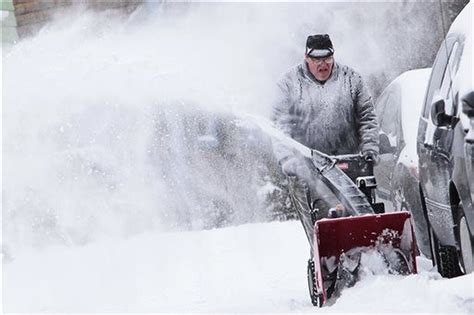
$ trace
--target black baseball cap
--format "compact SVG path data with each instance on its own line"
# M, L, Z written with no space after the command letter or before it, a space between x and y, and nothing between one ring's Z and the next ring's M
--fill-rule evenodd
M306 44L306 55L310 57L317 58L323 58L328 57L334 54L334 49L330 38L328 34L317 34L308 36Z

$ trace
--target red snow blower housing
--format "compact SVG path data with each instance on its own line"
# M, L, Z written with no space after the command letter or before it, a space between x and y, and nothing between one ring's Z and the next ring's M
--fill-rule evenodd
M376 181L373 175L373 162L364 160L360 155L329 156L314 150L312 154L312 163L313 173L319 177L342 203L329 211L330 218L314 220L314 239L313 258L308 261L308 282L310 295L313 305L322 307L329 298L337 296L342 288L354 285L358 278L361 256L368 251L372 251L379 255L386 263L389 274L409 274L417 272L415 257L415 240L409 212L404 211L398 212L384 213L384 203L376 203L375 196Z

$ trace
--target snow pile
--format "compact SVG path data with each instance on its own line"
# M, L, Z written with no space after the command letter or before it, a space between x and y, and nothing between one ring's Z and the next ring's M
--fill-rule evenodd
M379 251L373 250L371 251L363 252L361 256L360 266L361 270L362 278L367 277L367 275L381 275L389 273L389 269L383 255L381 255Z
M434 313L472 313L474 309L474 274L453 279L441 279L439 274L431 270L431 261L418 259L419 274L410 276L388 275L378 258L370 255L363 259L363 264L380 268L376 274L367 275L353 287L344 289L340 298L332 305L317 310L310 303L306 281L306 263L309 256L307 241L300 223L295 221L282 223L251 224L214 230L171 233L147 233L119 242L115 239L105 240L79 248L52 247L42 251L24 252L3 266L3 303L5 312L92 312L96 313L113 312L173 312L198 312L215 313L226 312L279 313L284 312L317 313L380 313L384 312L397 313L413 312Z
M376 249L366 249L362 251L360 256L359 277L362 279L376 275L403 274L409 274L411 265L408 262L408 260L401 251L395 249L389 245L384 246Z

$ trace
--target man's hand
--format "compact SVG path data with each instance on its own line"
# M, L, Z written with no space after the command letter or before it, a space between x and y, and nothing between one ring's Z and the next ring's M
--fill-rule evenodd
M290 157L283 159L280 163L282 171L286 176L296 176L298 163L299 163L298 159L295 157Z
M371 150L367 150L367 151L362 152L362 155L365 161L369 162L373 162L375 166L376 165L379 163L380 159L377 152Z
M301 179L309 179L310 177L310 171L304 160L304 159L301 158L296 156L292 156L284 159L280 161L281 168L283 173L287 176L295 176Z

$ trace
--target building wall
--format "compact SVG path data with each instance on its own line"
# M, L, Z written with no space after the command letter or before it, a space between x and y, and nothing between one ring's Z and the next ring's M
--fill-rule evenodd
M2 42L14 42L18 39L17 28L17 24L15 15L14 10L14 6L12 0L3 0L0 2L1 8L0 14L2 25Z
M62 10L70 8L73 6L82 6L90 10L119 10L128 13L134 10L146 0L1 0L2 40L2 42L14 42L20 39L34 34L40 30L42 26L50 20L52 16Z

